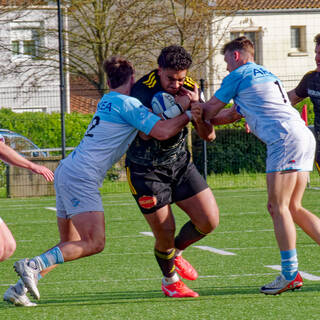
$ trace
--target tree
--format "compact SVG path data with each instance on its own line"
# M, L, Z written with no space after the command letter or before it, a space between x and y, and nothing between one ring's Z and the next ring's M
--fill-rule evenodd
M107 88L106 76L103 70L103 60L113 55L121 55L132 61L136 67L138 75L156 66L156 58L163 47L175 43L182 45L192 54L194 63L191 72L199 76L199 70L204 70L205 65L211 58L218 46L219 41L215 41L214 47L208 35L216 34L221 38L220 21L234 12L235 5L230 11L231 5L226 1L221 1L225 4L218 6L213 1L179 0L66 0L62 0L63 13L65 18L64 33L66 47L65 54L65 69L72 75L79 76L87 81L99 91L101 96ZM38 75L30 77L35 85L38 78L43 77L49 77L53 69L58 67L57 25L42 29L43 34L50 40L41 47L41 55L38 63L42 68ZM15 7L16 13L21 12L47 2L53 5L55 1L21 1L24 5ZM51 17L57 20L56 11L52 9ZM12 47L6 47L7 51L12 53Z

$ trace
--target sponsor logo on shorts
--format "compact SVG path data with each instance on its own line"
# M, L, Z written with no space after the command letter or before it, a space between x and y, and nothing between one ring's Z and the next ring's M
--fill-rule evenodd
M73 207L77 207L79 204L80 202L81 201L75 198L74 198L70 200L72 201L71 202Z
M153 207L157 204L157 198L154 196L143 196L138 199L138 201L139 205L143 208L145 209L149 209Z
M297 162L293 159L294 160L290 160L289 163L295 163Z

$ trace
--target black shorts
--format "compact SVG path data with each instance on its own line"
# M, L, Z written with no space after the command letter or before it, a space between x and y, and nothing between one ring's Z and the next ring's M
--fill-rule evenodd
M183 158L179 159L169 166L161 166L153 167L141 166L131 162L127 161L127 178L132 193L140 209L143 214L153 213L160 208L166 205L189 198L208 188L208 185L204 179L200 174L194 164L189 162L189 156L183 156Z

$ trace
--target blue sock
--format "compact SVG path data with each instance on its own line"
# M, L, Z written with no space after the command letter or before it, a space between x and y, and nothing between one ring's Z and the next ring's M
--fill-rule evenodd
M298 271L298 262L296 249L291 249L293 250L284 251L280 251L281 257L281 261L282 273L286 280L292 280L295 278Z
M33 262L40 268L40 271L45 269L50 266L56 264L62 264L64 261L63 255L59 247L55 247L50 250L44 253L39 256L37 256L30 260L29 264Z

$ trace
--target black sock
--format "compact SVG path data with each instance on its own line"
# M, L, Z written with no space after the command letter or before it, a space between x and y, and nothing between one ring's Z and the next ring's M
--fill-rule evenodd
M157 261L162 272L165 278L166 277L172 277L175 273L175 267L174 263L175 253L175 249L173 249L168 252L161 252L156 249L154 249L154 253Z
M181 229L178 235L176 236L175 241L175 248L180 249L178 250L183 250L192 244L198 241L207 235L196 228L196 227L191 221L188 221Z

